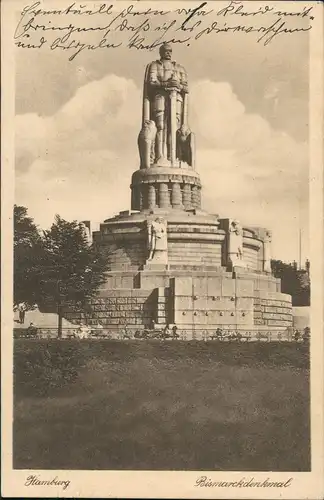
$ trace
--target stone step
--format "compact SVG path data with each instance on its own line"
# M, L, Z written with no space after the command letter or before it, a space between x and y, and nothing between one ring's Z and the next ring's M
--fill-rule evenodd
M186 254L179 254L177 255L169 255L169 261L176 260L184 260L182 259L191 260L209 260L221 262L221 257L217 255L209 254L204 254L200 255L194 254L190 255Z
M194 255L198 253L206 254L219 255L222 253L219 250L218 252L211 248L197 248L199 249L188 248L184 247L183 249L169 249L169 255L174 255L178 254L182 255L185 251L186 254L192 254Z
M194 259L196 260L190 259L188 262L186 259L172 260L169 260L169 264L173 266L178 265L202 265L211 266L209 265L219 266L219 261L217 260L210 260Z

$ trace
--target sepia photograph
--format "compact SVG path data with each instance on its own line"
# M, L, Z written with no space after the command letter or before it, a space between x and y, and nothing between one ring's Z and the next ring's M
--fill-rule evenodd
M8 25L4 34L11 56L11 104L12 158L2 164L12 172L12 197L8 202L8 254L12 260L5 339L13 347L5 354L12 380L12 388L11 455L9 468L19 476L21 496L73 496L88 472L147 472L163 482L160 472L186 473L194 470L186 490L173 491L175 498L226 498L253 498L296 498L295 473L313 473L320 465L315 457L314 431L321 439L321 418L311 425L313 402L321 402L323 388L318 386L314 400L310 357L323 330L320 320L314 321L313 291L321 302L323 277L317 260L324 252L314 240L311 221L318 225L324 208L311 199L312 180L317 179L317 193L321 188L321 177L312 166L311 109L313 29L323 13L320 3L295 2L221 1L139 1L128 3L48 1L5 3ZM136 489L131 481L99 496L130 497ZM322 483L312 475L317 494ZM162 494L151 490L148 495L157 498ZM323 69L323 59L314 62ZM320 155L316 170L322 169Z

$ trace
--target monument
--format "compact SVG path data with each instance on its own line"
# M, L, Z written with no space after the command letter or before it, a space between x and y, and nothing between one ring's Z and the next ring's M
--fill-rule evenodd
M186 340L211 338L215 331L238 332L247 338L283 338L292 325L291 297L282 293L280 281L271 275L271 234L267 229L242 225L239 221L204 212L201 207L201 184L195 161L195 136L189 125L189 86L186 70L172 59L172 46L164 43L160 49L160 58L148 64L145 71L143 93L142 123L138 138L139 164L131 179L131 209L104 221L93 235L94 242L108 256L110 271L98 297L92 300L82 318L90 324L100 321L105 331L117 337L127 324L128 331L132 331L176 325L178 333ZM77 311L66 311L70 320L80 320Z

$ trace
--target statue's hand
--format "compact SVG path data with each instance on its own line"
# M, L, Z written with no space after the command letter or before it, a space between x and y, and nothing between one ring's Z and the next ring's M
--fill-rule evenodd
M175 87L179 89L180 89L180 84L178 80L172 79L171 78L170 85L170 86Z
M154 76L149 79L149 85L153 87L159 87L163 86L163 84L161 80L158 76Z
M170 78L166 83L166 87L169 88L173 88L180 89L180 85L178 81L178 80Z

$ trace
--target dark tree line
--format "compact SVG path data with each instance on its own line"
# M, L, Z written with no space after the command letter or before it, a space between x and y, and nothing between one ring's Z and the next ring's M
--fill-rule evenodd
M296 265L284 263L280 260L272 260L271 263L272 271L274 276L281 279L281 292L292 295L292 302L293 306L310 306L310 280L308 270L298 270Z
M15 205L14 210L14 306L24 302L28 310L34 308L36 304L40 307L50 307L58 313L58 337L62 335L63 308L70 305L78 305L82 307L88 299L95 296L100 286L105 280L105 274L108 269L107 257L100 252L94 244L89 245L83 229L77 221L68 222L57 215L50 229L46 231L39 230L32 219L28 215L25 207Z

